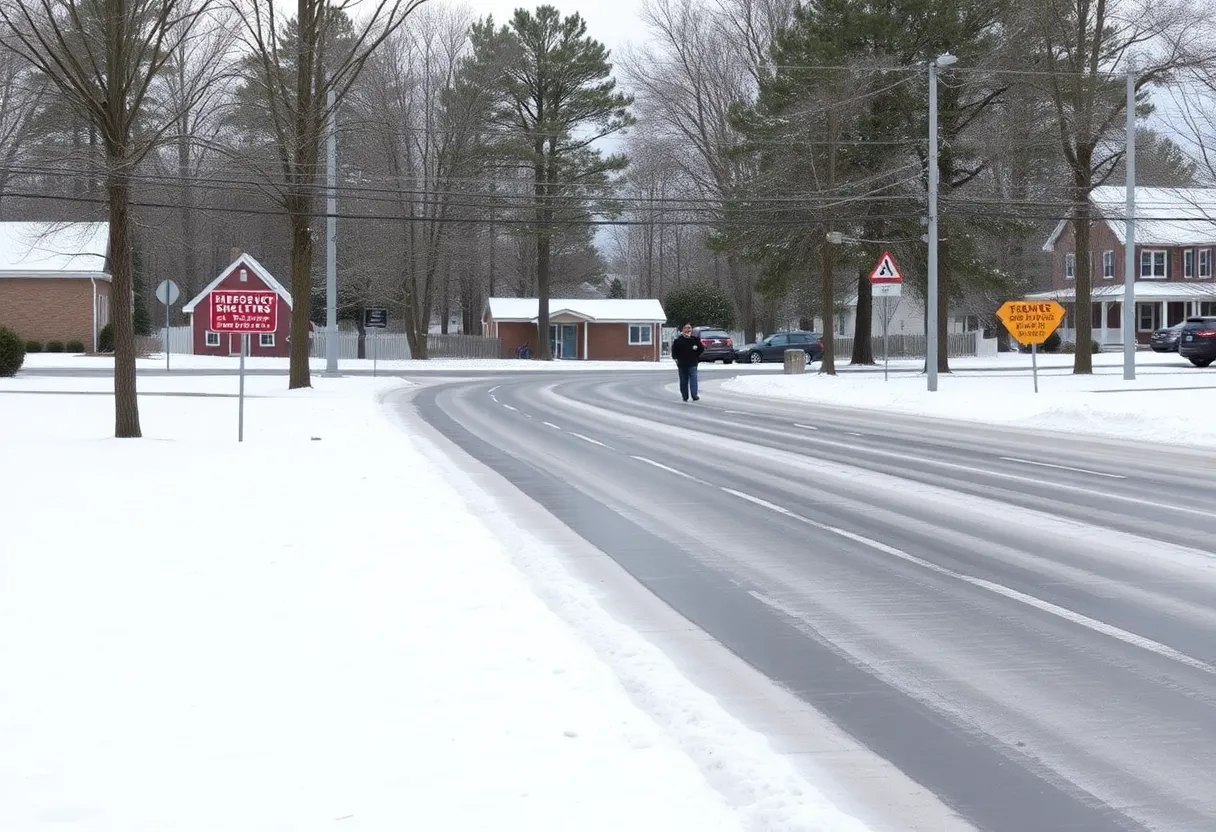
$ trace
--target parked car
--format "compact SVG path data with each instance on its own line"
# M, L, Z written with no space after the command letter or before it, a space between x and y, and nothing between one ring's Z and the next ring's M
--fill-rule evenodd
M1180 332L1178 352L1181 356L1188 359L1195 367L1208 367L1216 358L1216 316L1199 316L1188 318L1184 323Z
M1153 332L1150 338L1150 347L1155 352L1179 352L1179 335L1186 322L1184 321L1172 326L1158 329Z
M807 363L822 359L823 347L821 336L817 333L808 331L786 331L771 335L756 343L743 346L735 351L736 360L752 363L760 363L768 361L783 361L785 350L801 348L807 353Z
M724 364L732 364L735 359L735 350L733 344L733 340L728 333L719 328L711 327L694 327L693 332L694 337L700 338L703 348L701 361L710 363L721 360Z

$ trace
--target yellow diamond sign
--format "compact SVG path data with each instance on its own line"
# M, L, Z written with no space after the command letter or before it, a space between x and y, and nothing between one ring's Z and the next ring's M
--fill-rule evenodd
M1042 344L1054 332L1066 315L1065 307L1053 300L1037 301L1022 300L1005 302L998 310L996 314L1014 339L1026 346Z

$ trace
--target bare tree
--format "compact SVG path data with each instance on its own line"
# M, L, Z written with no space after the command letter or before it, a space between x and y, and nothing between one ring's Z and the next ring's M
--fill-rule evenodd
M1209 66L1212 59L1212 12L1210 6L1184 0L1178 3L1144 4L1127 0L1036 0L1025 9L1029 19L1024 29L1033 39L1036 74L1032 81L1052 104L1062 151L1071 173L1069 195L1071 224L1075 243L1075 310L1076 344L1073 373L1092 374L1092 323L1092 272L1090 238L1093 215L1090 193L1107 179L1123 155L1122 147L1108 145L1108 138L1122 128L1126 101L1124 76L1133 70L1137 92L1186 70ZM1134 314L1134 310L1123 309L1123 315Z
M209 22L216 0L8 0L0 6L4 27L0 34L0 44L24 58L47 77L49 81L100 134L106 159L105 180L109 219L109 255L112 280L111 306L115 353L115 437L136 438L141 436L136 387L130 215L131 179L135 169L178 121L180 114L149 93L184 39ZM205 92L207 83L196 85L196 96Z
M276 151L279 170L276 194L289 223L291 239L292 334L289 364L289 389L310 387L309 338L315 209L321 140L327 120L349 93L373 53L426 0L338 0L298 0L296 18L284 21L273 0L234 0L244 21L247 44L252 51L255 65L248 82ZM350 17L357 11L365 11L357 25Z

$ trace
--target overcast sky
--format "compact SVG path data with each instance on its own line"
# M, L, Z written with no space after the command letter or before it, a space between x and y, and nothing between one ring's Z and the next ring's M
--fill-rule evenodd
M563 15L569 15L577 11L587 23L588 35L609 47L615 56L619 48L627 41L640 42L645 39L645 31L639 19L642 0L580 0L576 3L550 2ZM537 2L522 3L517 0L465 0L464 4L479 18L491 13L499 25L507 23L516 9L522 7L533 11L543 3Z

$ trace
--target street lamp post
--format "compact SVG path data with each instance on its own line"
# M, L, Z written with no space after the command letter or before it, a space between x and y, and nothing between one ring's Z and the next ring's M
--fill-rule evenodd
M937 206L939 173L938 164L938 113L937 74L939 69L956 63L957 57L947 52L928 63L929 105L929 147L927 199L928 203L927 228L928 234L926 343L927 389L931 392L937 390L938 344L938 225Z

